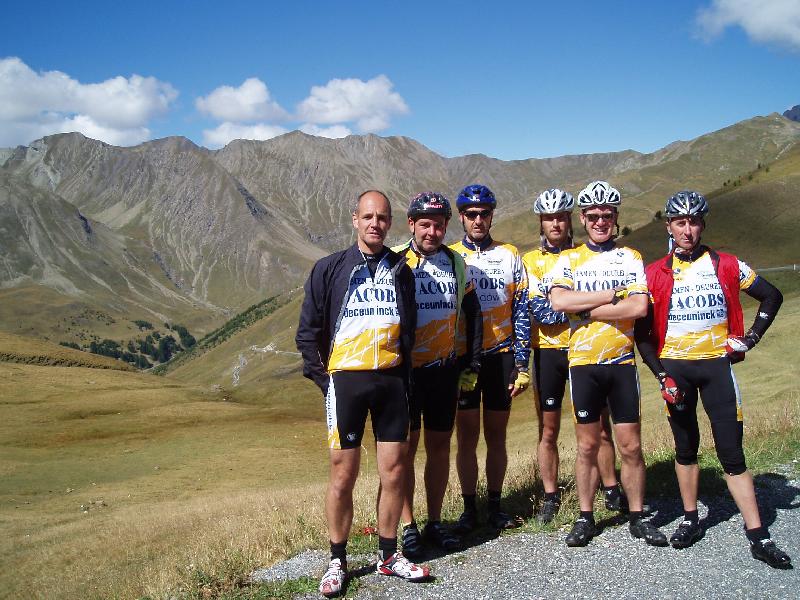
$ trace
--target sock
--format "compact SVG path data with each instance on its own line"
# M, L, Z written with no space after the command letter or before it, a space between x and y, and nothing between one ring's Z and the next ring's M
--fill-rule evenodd
M695 525L699 524L699 519L698 510L696 509L692 511L685 511L684 518L685 521L688 521Z
M500 512L500 506L501 492L489 490L488 493L488 512L493 513Z
M473 513L477 511L476 502L476 495L474 494L469 495L465 494L462 494L463 499L464 503L464 508L465 512L473 512Z
M418 528L416 523L413 519L411 522L407 524L403 524L402 529L404 530L412 527L416 529Z
M557 491L555 492L545 492L545 493L544 497L545 501L552 501L559 502L558 493Z
M769 539L770 537L769 533L766 527L762 526L757 528L747 529L746 528L745 532L747 539L752 543L754 543L763 540Z
M630 511L629 514L629 521L630 523L634 523L642 519L643 517L643 511Z
M386 561L390 557L397 552L397 537L389 538L385 538L379 535L379 557L381 561Z
M593 511L585 511L581 510L580 513L580 519L583 519L593 524L594 524L595 520L594 519Z
M335 543L330 541L331 560L335 559L339 559L341 561L343 570L346 570L346 562L347 564L346 551L347 541L340 543Z
M619 486L616 482L614 485L608 486L601 484L601 488L606 495L616 495L620 493Z

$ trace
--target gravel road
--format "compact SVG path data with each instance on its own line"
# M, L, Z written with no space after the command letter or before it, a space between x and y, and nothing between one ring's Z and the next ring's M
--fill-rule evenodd
M523 598L589 598L604 597L627 598L800 598L800 575L797 570L775 570L752 558L744 535L742 519L729 497L701 498L700 517L706 531L704 538L689 549L655 548L631 537L625 525L609 524L586 548L568 548L564 542L565 532L504 534L461 552L426 561L436 579L428 583L414 584L376 574L365 566L358 575L358 588L346 595L359 600L390 598L395 599L504 598L508 600ZM763 518L778 545L800 563L800 479L787 477L788 469L775 469L773 473L757 476L756 487ZM289 560L256 573L254 579L294 578L304 575L320 576L327 561L327 554L320 551L308 551ZM682 516L677 498L650 502L654 520L669 536ZM351 567L366 563L368 557L352 557Z

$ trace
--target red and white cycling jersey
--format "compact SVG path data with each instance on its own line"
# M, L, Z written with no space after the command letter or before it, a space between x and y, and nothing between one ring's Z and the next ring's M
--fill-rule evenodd
M727 305L709 253L707 252L693 262L682 261L679 254L674 254L672 265L674 281L668 317L666 334L660 358L692 360L718 358L726 355L726 341L728 336ZM739 267L739 286L743 291L750 287L756 278L756 273L742 261L738 261Z
M369 370L384 369L399 365L402 361L400 345L400 320L392 272L385 257L379 261L374 278L366 264L356 267L351 275L347 299L341 311L328 364L328 371Z

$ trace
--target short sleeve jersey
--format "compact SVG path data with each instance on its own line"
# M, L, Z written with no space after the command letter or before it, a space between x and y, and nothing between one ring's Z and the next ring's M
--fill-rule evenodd
M560 254L546 251L539 248L524 254L523 260L528 276L529 296L547 299L550 288L555 274L555 270ZM570 328L569 323L542 324L531 318L531 345L535 348L567 348L569 344Z
M727 305L709 253L705 252L702 256L691 262L682 261L678 254L674 254L672 264L674 281L669 311L664 345L660 354L661 358L692 360L718 358L726 355L726 340L728 336ZM742 291L748 289L756 279L756 273L742 261L738 261L739 267L739 286Z
M467 264L467 274L475 288L481 308L483 320L483 354L514 351L516 362L527 364L529 353L530 327L527 311L528 280L526 272L517 248L513 245L493 240L483 249L464 240L449 246L455 252L461 254Z
M385 257L378 262L374 277L365 263L356 268L351 275L347 297L338 316L336 331L328 364L328 372L341 371L374 370L390 368L402 363L400 343L400 319L392 272Z
M405 252L407 263L413 272L415 281L417 312L417 325L414 348L412 352L412 362L414 367L421 367L433 365L455 356L456 326L458 291L458 285L452 262L442 249L430 257L419 254L409 247ZM472 280L466 279L464 293L471 291L473 287Z
M612 289L621 286L625 287L624 295L647 294L647 286L641 254L637 250L622 246L613 246L605 251L583 244L574 249L562 252L555 270L552 286L579 291L595 291ZM596 364L635 364L633 333L635 320L630 319L607 321L591 319L581 319L574 315L570 315L571 334L569 344L569 366Z

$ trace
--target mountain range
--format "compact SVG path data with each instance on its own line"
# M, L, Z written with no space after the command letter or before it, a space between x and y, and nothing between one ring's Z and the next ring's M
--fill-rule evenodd
M392 198L396 217L392 233L396 241L405 236L404 208L408 198L420 190L437 190L452 198L467 183L480 182L492 188L498 198L497 233L524 247L539 237L529 210L538 192L554 185L575 192L592 179L607 179L623 191L623 224L634 230L652 221L666 196L680 188L711 190L723 187L780 158L800 143L800 123L776 114L751 119L688 141L677 141L651 154L627 151L503 162L480 154L447 159L409 138L368 135L329 140L294 132L266 141L237 140L213 152L180 137L160 139L129 148L115 147L74 133L49 136L25 146L0 151L0 330L66 340L80 328L122 336L134 318L180 321L201 334L250 303L298 288L315 260L354 241L350 215L353 199L362 189L381 188ZM460 228L454 223L448 236L454 240Z

